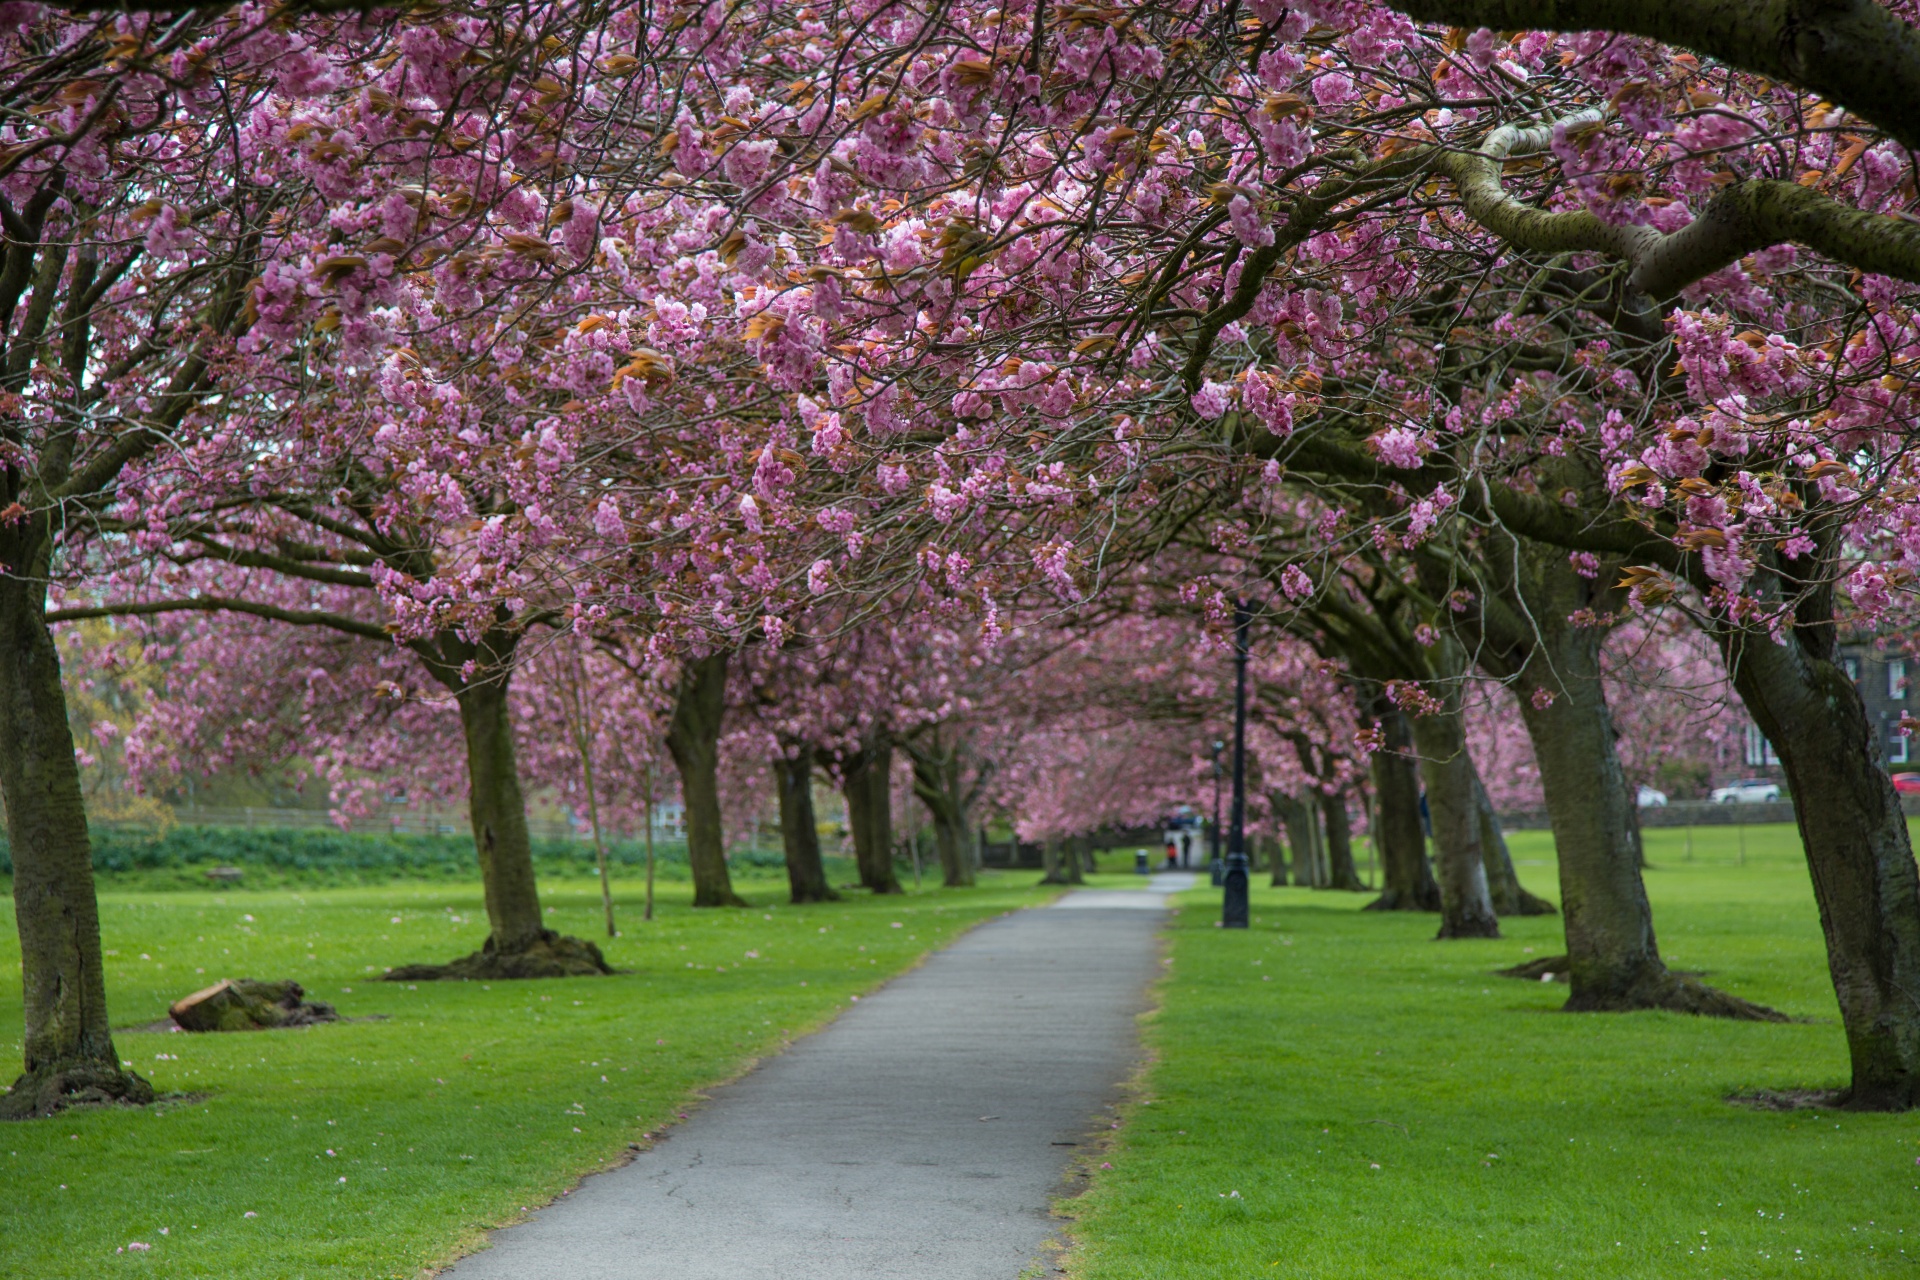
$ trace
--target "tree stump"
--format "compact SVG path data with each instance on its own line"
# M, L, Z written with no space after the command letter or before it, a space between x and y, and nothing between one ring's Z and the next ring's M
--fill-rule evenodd
M303 1000L304 989L294 981L225 980L176 1001L169 1010L173 1020L184 1030L196 1032L238 1031L297 1026L339 1020L340 1015L329 1003Z

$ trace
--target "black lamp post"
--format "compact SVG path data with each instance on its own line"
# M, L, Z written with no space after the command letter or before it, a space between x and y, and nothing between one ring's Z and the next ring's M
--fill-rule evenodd
M1209 864L1211 884L1215 886L1221 885L1224 868L1221 839L1221 788L1223 775L1222 754L1226 746L1223 741L1215 740L1212 745L1214 792L1212 821L1209 831L1210 860Z
M1236 687L1231 825L1225 868L1220 880L1224 888L1222 925L1227 928L1247 928L1249 924L1249 867L1245 841L1246 764L1245 747L1248 647L1250 624L1250 612L1245 602L1236 602L1234 639L1236 674Z

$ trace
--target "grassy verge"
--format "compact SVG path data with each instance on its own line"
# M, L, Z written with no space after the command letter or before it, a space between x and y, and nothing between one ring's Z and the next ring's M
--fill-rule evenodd
M1031 873L987 878L979 888L793 908L773 880L743 882L754 910L692 912L684 885L663 886L657 921L640 922L638 884L616 882L623 937L603 945L622 974L612 978L408 987L374 981L383 966L448 959L480 946L485 920L477 884L409 884L300 890L101 894L111 1007L121 1027L163 1019L168 1001L223 976L292 977L357 1020L291 1032L206 1036L132 1030L116 1033L117 1048L162 1090L187 1095L150 1111L86 1111L0 1129L0 1275L53 1278L138 1273L271 1280L406 1276L473 1243L481 1232L549 1199L675 1118L705 1086L731 1077L978 920L1042 899ZM576 880L542 885L554 928L588 938L601 932L598 884ZM0 985L0 1054L18 1064L21 1026L17 977ZM11 904L0 910L0 973L19 973ZM151 1250L116 1253L135 1240Z
M1808 1019L1791 1025L1734 1024L1663 1014L1563 1016L1564 987L1492 978L1494 967L1563 950L1558 919L1504 921L1505 941L1433 943L1431 917L1361 915L1362 896L1258 888L1249 933L1220 932L1213 891L1190 892L1171 930L1171 966L1146 1035L1156 1057L1125 1128L1081 1201L1071 1272L1084 1280L1255 1276L1398 1280L1414 1277L1855 1277L1920 1273L1920 1123L1911 1117L1755 1112L1723 1101L1740 1089L1843 1085L1847 1066L1808 879L1791 826L1694 829L1648 832L1649 884L1665 957L1726 989ZM1512 841L1522 880L1539 893L1554 889L1550 837L1526 832Z

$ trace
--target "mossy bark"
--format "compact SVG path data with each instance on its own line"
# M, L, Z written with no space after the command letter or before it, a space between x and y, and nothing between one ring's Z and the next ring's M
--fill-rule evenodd
M843 763L843 793L846 799L861 885L877 894L903 894L894 869L891 846L891 788L892 744L887 738L880 737L870 741Z
M613 972L594 944L558 935L545 927L533 862L525 800L518 773L516 735L509 695L519 631L503 623L472 641L452 631L414 646L434 677L453 693L461 718L469 781L469 814L489 921L489 935L481 950L447 963L400 966L383 975L389 981L538 978Z
M1465 657L1451 640L1441 641L1448 651L1441 658L1440 710L1413 718L1413 737L1418 748L1433 838L1442 917L1439 939L1500 937L1486 874L1477 797L1478 779L1467 744L1460 686Z
M456 694L467 751L470 820L483 881L483 891L494 950L509 953L525 950L546 935L534 869L523 793L519 781L506 673L502 670L496 677L467 684Z
M1293 884L1300 887L1320 887L1325 883L1322 853L1320 846L1319 813L1312 801L1289 795L1283 798L1282 815L1288 839Z
M812 795L812 760L810 752L804 751L773 761L779 796L781 829L792 904L839 900L839 896L828 883L823 861Z
M976 882L972 841L967 822L967 803L960 754L955 747L936 738L909 744L908 750L912 766L915 793L928 810L934 831L936 847L945 887L966 887Z
M1735 632L1719 636L1735 686L1755 721L1779 754L1787 776L1828 951L1829 969L1846 1030L1852 1081L1842 1104L1856 1110L1906 1110L1920 1105L1920 883L1905 817L1886 771L1880 766L1875 732L1855 686L1837 662L1831 621L1819 626L1797 628L1784 644Z
M1372 837L1380 860L1383 887L1380 896L1367 906L1366 910L1436 912L1441 908L1439 889L1427 857L1425 836L1419 810L1419 771L1413 755L1412 732L1406 716L1380 698L1370 708L1380 724L1384 740L1372 760L1376 822Z
M689 663L681 679L666 741L681 778L695 907L742 907L748 905L733 889L726 859L718 782L718 750L727 680L728 655L722 651Z
M144 1104L153 1098L150 1083L122 1067L109 1028L90 840L57 651L44 617L51 539L40 516L11 527L0 525L0 795L5 802L23 986L23 1072L0 1102L0 1119L47 1115L78 1102L119 1101Z
M1353 857L1350 816L1345 794L1323 794L1319 798L1325 841L1327 872L1326 887L1346 891L1362 891L1366 886L1361 882Z
M1476 769L1476 804L1481 833L1483 859L1496 914L1502 917L1555 914L1556 909L1551 902L1527 891L1519 881L1496 810Z
M1778 1014L1669 971L1660 957L1641 871L1637 808L1616 749L1617 734L1605 696L1600 655L1605 630L1595 623L1624 605L1623 594L1608 585L1618 577L1618 564L1603 564L1592 578L1574 572L1561 548L1525 541L1507 544L1488 558L1504 571L1488 579L1473 608L1460 619L1463 629L1479 634L1478 662L1492 674L1512 682L1539 767L1557 852L1561 905L1569 955L1554 960L1550 971L1569 975L1568 1011L1621 1011L1649 1008L1750 1019L1778 1019Z

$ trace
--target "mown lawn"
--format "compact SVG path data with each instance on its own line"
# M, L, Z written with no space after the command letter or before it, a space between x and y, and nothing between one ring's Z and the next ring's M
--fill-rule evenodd
M121 1055L175 1098L152 1110L92 1110L0 1129L0 1276L48 1278L127 1274L306 1280L407 1276L470 1246L483 1230L512 1220L671 1122L707 1086L732 1077L977 921L1045 898L1026 872L984 880L982 887L794 908L770 878L742 882L753 910L692 912L685 884L663 885L658 920L641 923L638 884L616 882L624 937L605 942L597 883L580 880L542 885L555 929L600 940L621 974L612 978L406 987L374 980L383 966L447 959L479 947L486 933L478 883L410 883L287 891L102 892L101 908L115 1025L131 1028L163 1019L170 1000L224 976L292 977L355 1021L295 1031L208 1036L126 1029L115 1036ZM19 1062L18 950L9 901L0 921L0 1067L11 1080Z
M1724 1100L1742 1089L1843 1085L1847 1066L1807 877L1792 827L1728 829L1683 831L1649 831L1649 885L1664 953L1673 966L1706 971L1709 981L1807 1020L1789 1025L1737 1024L1654 1013L1574 1016L1556 1012L1566 988L1492 977L1494 968L1562 950L1557 918L1509 921L1505 941L1434 943L1432 917L1361 915L1362 896L1259 888L1250 932L1219 931L1217 890L1189 892L1170 932L1170 965L1146 1033L1154 1058L1113 1150L1095 1157L1093 1190L1067 1208L1079 1218L1068 1270L1082 1280L1271 1276L1342 1280L1507 1276L1676 1278L1913 1276L1920 1273L1920 1117L1746 1110ZM1525 832L1512 841L1522 880L1538 893L1555 889L1549 836Z

